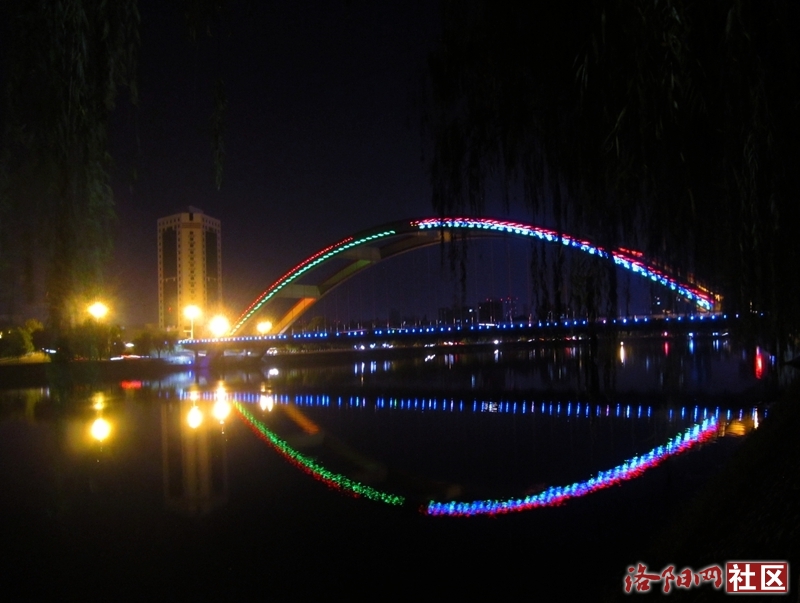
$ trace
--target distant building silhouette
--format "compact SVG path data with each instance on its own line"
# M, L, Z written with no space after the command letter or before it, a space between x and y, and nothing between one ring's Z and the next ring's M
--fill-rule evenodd
M221 245L221 222L204 214L202 210L190 206L181 212L158 220L158 260L159 328L164 329L178 329L184 334L190 331L190 320L184 316L184 309L190 305L196 305L202 313L195 326L220 309L222 298Z
M471 325L476 323L477 319L477 314L473 308L458 305L451 307L438 308L438 320L439 324Z
M522 315L518 315L517 308L518 304L518 300L509 296L505 298L489 299L479 303L477 309L477 321L481 324L496 324L506 322L523 321L527 321L529 317Z

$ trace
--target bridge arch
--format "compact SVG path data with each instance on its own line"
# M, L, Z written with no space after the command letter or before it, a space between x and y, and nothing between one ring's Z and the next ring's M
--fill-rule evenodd
M337 286L363 270L379 262L402 253L448 240L453 231L464 231L469 238L492 236L531 237L556 244L561 244L598 257L613 261L617 265L667 288L694 304L702 311L712 311L719 296L695 284L679 281L663 269L647 261L642 253L621 248L609 251L584 240L529 224L486 218L453 217L449 218L428 218L397 221L356 233L318 251L292 268L263 291L241 314L231 328L230 335L242 334L244 328L278 299L290 299L290 308L273 322L273 333L283 333L307 310L318 300ZM345 260L345 266L311 283L300 284L299 280L321 266L335 260Z

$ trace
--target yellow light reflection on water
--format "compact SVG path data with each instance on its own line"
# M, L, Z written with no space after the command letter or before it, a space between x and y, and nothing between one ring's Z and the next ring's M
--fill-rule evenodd
M187 422L190 428L196 429L202 424L203 418L203 414L201 410L196 406L192 406L187 415Z
M228 400L228 395L223 384L221 382L214 394L215 402L212 411L213 416L222 423L227 418L231 411L231 406Z
M215 403L213 407L212 412L213 416L221 422L224 422L230 413L231 409L231 406L227 399L218 399Z
M107 420L101 417L97 417L91 425L90 432L93 438L101 442L107 439L111 431L111 425Z
M105 404L104 395L102 392L98 392L93 395L92 400L93 401L92 406L95 410L99 411L105 409Z
M745 424L741 421L735 420L737 421L732 421L726 425L725 430L725 435L736 436L744 436L747 432L747 428Z

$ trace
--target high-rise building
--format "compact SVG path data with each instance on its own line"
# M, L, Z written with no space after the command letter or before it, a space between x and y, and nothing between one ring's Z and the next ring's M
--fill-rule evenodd
M159 328L169 330L176 329L186 336L208 317L220 310L222 301L221 256L221 222L204 214L202 210L190 206L179 213L159 219L157 224L158 232ZM186 306L197 306L202 313L196 321L185 316Z

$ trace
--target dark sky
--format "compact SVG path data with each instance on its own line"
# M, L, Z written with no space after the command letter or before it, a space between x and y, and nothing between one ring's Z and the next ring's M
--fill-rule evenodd
M119 324L133 327L158 321L156 220L191 205L222 221L223 296L227 315L233 320L278 277L319 249L361 230L397 220L433 214L421 121L426 59L436 46L440 31L438 2L431 0L329 0L286 2L230 1L221 18L212 23L213 36L190 41L181 2L141 1L140 101L134 108L122 97L113 120L114 191L119 219L114 257L108 279L109 297ZM438 308L461 302L462 288L439 248L431 248L380 263L325 296L305 318L322 312L335 321L387 317L391 313L435 320ZM471 306L488 297L518 297L518 314L533 306L530 243L506 240L472 245L465 301ZM216 190L211 145L212 87L217 78L223 78L228 104L224 142L226 152L222 187ZM530 221L523 203L513 203L508 216L502 203L488 198L486 215Z
M156 220L191 204L222 221L224 298L230 314L236 314L281 273L318 249L359 230L385 222L432 213L420 127L420 96L426 56L433 48L439 32L437 3L425 0L231 2L213 29L215 37L189 41L184 17L173 3L145 1L141 6L140 102L134 109L122 98L113 121L114 188L119 224L109 281L121 324L157 323L157 277ZM216 191L211 148L212 85L218 76L224 80L228 104L225 138L226 153L222 188Z

